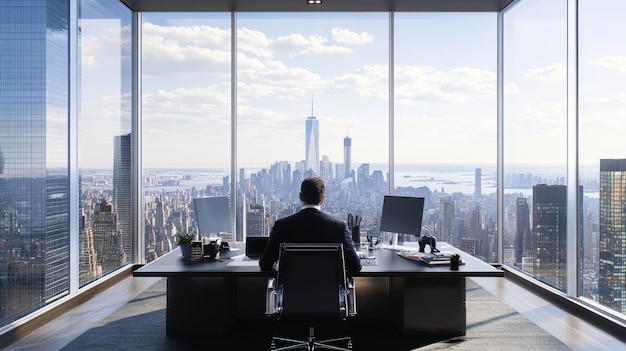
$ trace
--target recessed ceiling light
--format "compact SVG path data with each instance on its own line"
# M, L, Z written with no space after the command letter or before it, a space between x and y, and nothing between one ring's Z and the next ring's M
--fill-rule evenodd
M307 4L321 4L322 2L322 0L307 0Z

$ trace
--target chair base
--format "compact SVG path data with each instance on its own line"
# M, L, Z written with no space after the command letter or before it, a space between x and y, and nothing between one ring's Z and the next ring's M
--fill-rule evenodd
M278 351L289 350L304 349L308 351L312 351L320 349L328 350L351 351L352 349L352 342L351 337L342 337L317 341L314 334L314 327L309 327L309 336L306 341L280 337L273 337L271 343L271 350ZM290 343L290 345L276 348L276 341L281 341ZM346 341L347 347L341 347L332 345L342 341Z

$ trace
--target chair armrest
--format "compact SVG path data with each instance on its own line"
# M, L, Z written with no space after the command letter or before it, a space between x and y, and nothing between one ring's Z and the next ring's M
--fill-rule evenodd
M269 278L268 281L266 291L266 307L265 314L268 316L274 316L278 313L277 306L277 293L275 287L275 282L276 282L275 278Z
M348 310L349 316L353 316L357 315L357 310L356 291L355 284L353 278L347 278L347 286L348 296L347 294L348 302Z

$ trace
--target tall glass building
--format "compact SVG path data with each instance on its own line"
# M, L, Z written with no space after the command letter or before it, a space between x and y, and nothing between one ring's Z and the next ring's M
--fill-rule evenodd
M315 175L319 176L320 149L319 142L320 137L319 134L319 120L314 116L309 116L306 120L305 148L305 167L304 172L312 170Z
M599 273L599 289L600 303L622 313L626 313L626 288L624 284L626 278L626 159L600 159L600 214Z
M3 164L0 179L0 310L2 325L69 293L70 251L69 211L70 206L68 158L69 134L68 128L69 72L69 9L67 1L9 1L0 2L0 149Z

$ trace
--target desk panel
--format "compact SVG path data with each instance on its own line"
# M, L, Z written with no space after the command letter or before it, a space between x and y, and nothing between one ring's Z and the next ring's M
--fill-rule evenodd
M393 322L398 329L406 334L435 334L455 336L466 334L465 279L469 276L503 276L503 272L444 243L438 243L439 249L459 253L466 264L460 266L458 271L451 271L448 266L431 267L398 256L395 251L386 249L368 250L368 255L376 256L377 266L364 266L361 272L353 273L357 294L357 315L354 322ZM265 319L265 291L268 277L275 277L275 271L261 271L257 265L229 265L231 258L243 254L243 250L222 253L217 261L190 262L182 259L178 248L162 257L134 271L133 275L137 277L164 277L168 278L167 305L167 335L206 335L211 333L222 334L228 331L237 319ZM232 247L243 247L240 243Z

